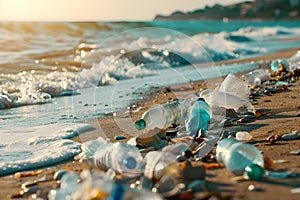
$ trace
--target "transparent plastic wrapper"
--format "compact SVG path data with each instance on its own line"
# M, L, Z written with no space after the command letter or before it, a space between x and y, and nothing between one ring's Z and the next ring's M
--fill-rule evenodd
M237 96L243 99L249 99L250 92L249 85L248 83L235 76L234 74L230 73L229 73L222 83L220 87L219 86L219 91Z
M183 123L187 116L187 112L190 106L190 102L186 99L180 99L182 100L177 100L173 102L163 104L155 106L148 110L142 115L141 119L137 120L135 123L136 128L139 130L146 128L152 130L155 128L165 129L175 124L176 125Z
M216 152L216 156L217 160L219 163L224 165L232 174L237 175L239 176L244 174L245 172L245 168L250 166L254 166L258 165L261 169L264 167L264 161L263 157L261 153L257 148L252 145L244 143L238 142L237 140L230 138L226 138L222 140L221 140L217 146ZM260 173L264 170L256 170ZM259 174L258 176L263 176L263 174Z
M235 110L236 112L240 108L246 108L246 109L251 112L255 111L253 106L249 101L249 97L250 91L248 82L241 79L230 73L224 80L221 85L214 90L207 89L200 92L200 97L204 98L208 104L212 107L218 107L231 108Z
M253 112L254 112L254 107L248 99L244 99L238 96L236 96L232 94L218 91L219 90L214 90L206 89L200 93L200 96L204 98L212 108L215 107L233 108L236 112L240 109L238 108L246 108L248 111Z
M186 128L189 135L198 135L200 129L201 131L202 129L203 136L205 136L210 120L212 116L212 111L210 107L203 98L198 98L198 99L193 105L191 108L188 120L186 124Z
M300 68L300 50L298 50L296 54L295 54L291 57L288 59L289 65L289 70L292 71L298 68Z
M143 159L137 147L132 146L126 143L117 142L115 143L107 143L103 138L87 142L82 145L82 150L81 157L87 159L88 163L97 168L104 170L112 169L121 174L125 176L134 176L138 175L142 173L142 165Z
M262 69L258 69L256 70L255 70L243 75L242 77L241 75L241 79L246 81L251 85L260 85L262 82L270 80L270 72L269 74L268 70Z

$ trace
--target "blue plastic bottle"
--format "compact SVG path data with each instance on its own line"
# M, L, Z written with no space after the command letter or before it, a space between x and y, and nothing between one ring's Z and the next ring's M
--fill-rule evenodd
M189 119L188 120L186 126L187 131L189 134L194 136L197 135L200 130L202 130L202 132L204 135L207 129L212 115L212 111L210 107L203 98L198 98L196 102L193 105L190 111Z

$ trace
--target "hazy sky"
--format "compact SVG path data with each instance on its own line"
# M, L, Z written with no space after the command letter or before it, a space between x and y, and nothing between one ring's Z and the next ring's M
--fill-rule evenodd
M46 20L50 21L65 20L152 20L156 14L169 14L177 10L186 11L192 11L199 8L202 8L206 5L212 5L216 3L229 4L242 1L243 0L0 0L0 21L13 20L31 20L37 21Z

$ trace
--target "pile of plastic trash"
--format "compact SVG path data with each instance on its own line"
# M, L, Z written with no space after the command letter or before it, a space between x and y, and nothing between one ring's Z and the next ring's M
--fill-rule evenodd
M291 172L279 173L264 169L264 159L261 152L249 142L253 138L249 132L236 132L234 136L225 134L223 128L232 124L250 122L263 115L268 114L268 111L255 110L251 102L260 95L266 95L284 90L289 83L299 77L300 50L296 55L287 60L282 59L273 61L270 70L259 69L243 75L241 79L230 73L224 80L221 85L214 90L204 90L200 92L197 100L178 99L153 107L145 112L134 124L138 130L147 130L149 137L139 136L132 138L126 143L121 142L111 143L102 138L82 144L82 152L79 157L82 161L86 161L93 167L103 172L86 170L79 174L74 172L65 172L60 181L60 188L49 193L49 199L161 199L165 198L184 199L192 198L194 194L205 189L205 169L224 166L234 176L242 176L246 179L258 180L264 177L282 178L295 176ZM194 165L191 163L202 160L215 149L214 157L217 163L211 164Z
M224 80L221 85L214 90L204 90L200 92L197 100L177 99L167 103L155 106L144 112L140 119L135 122L136 129L146 131L148 136L142 135L131 138L127 143L121 142L112 143L102 138L82 143L82 153L78 156L81 162L87 162L95 170L85 170L80 173L67 171L58 171L54 178L60 182L60 187L51 190L48 195L49 200L70 199L162 199L166 198L179 199L192 199L194 194L205 190L206 186L205 178L207 169L224 167L234 176L242 176L246 179L259 180L265 177L274 178L283 178L297 176L290 172L278 173L264 168L265 163L262 153L253 145L249 142L252 138L251 133L240 131L233 134L224 131L224 127L239 123L245 123L253 121L262 116L268 114L268 111L255 109L252 104L253 99L257 98L261 95L268 95L285 90L289 83L299 78L300 62L300 51L288 60L276 60L272 62L270 70L260 69L245 74L240 78L230 73ZM208 155L216 162L210 163L204 162ZM300 138L298 130L292 137Z

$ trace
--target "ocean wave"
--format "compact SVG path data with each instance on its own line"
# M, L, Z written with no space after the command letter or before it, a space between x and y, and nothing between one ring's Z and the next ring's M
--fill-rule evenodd
M300 34L300 30L296 28L278 27L245 27L233 32L205 33L200 33L189 36L173 30L162 28L138 28L151 24L147 23L98 23L0 23L0 32L5 33L0 40L1 44L7 44L0 54L3 58L1 62L2 66L0 77L0 110L19 106L51 102L53 97L78 94L80 89L114 84L119 81L156 75L165 69L200 63L207 63L211 65L217 61L240 58L251 55L264 53L268 51L267 47L261 47L257 44L268 38L284 35ZM83 42L81 38L90 38ZM9 51L8 46L13 46Z
M252 39L260 39L272 36L277 36L293 34L298 34L300 33L300 29L298 28L289 28L280 26L272 27L250 27L252 26L249 27L241 28L237 31L232 32L232 33L229 35L238 37L238 36L242 37L246 37Z

